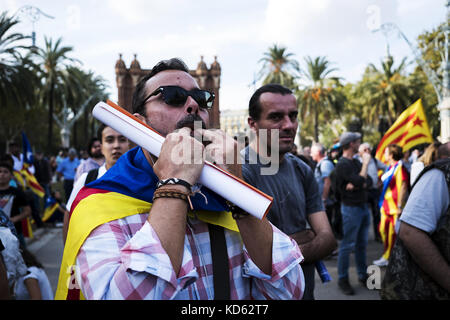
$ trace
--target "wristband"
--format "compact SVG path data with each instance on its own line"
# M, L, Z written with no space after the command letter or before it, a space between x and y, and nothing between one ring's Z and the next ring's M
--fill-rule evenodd
M156 190L154 193L153 197L153 201L159 198L169 198L180 199L186 201L189 205L190 209L193 210L193 206L191 201L190 198L190 193L179 192L179 191L175 189L170 189L164 190L160 189L162 190Z
M168 185L180 185L185 186L190 192L192 189L192 185L186 181L181 179L175 178L169 178L167 179L160 180L157 182L156 189L157 189L163 186Z
M226 201L226 202L229 207L229 209L232 214L233 219L238 220L243 218L249 216L249 214L239 207L232 203L228 201Z

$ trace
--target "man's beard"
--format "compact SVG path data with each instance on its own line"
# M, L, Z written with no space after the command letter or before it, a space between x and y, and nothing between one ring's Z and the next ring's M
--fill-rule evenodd
M92 152L92 156L90 156L94 159L100 159L104 157L101 151L93 153Z

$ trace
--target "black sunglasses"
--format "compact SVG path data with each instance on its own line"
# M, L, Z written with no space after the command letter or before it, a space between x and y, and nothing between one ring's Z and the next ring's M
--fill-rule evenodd
M178 86L161 86L145 98L143 103L145 104L147 100L151 97L159 94L160 93L162 94L162 98L165 103L172 106L183 106L190 95L198 104L200 108L205 109L210 109L212 108L215 96L214 93L204 90L199 89L187 90Z

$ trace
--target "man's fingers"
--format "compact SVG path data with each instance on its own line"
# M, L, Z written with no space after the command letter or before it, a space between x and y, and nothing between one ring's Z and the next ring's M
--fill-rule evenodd
M204 141L205 140L210 141L214 143L218 142L223 141L224 137L222 131L218 130L208 130L200 128L199 128L194 131L194 135L198 134L202 136Z

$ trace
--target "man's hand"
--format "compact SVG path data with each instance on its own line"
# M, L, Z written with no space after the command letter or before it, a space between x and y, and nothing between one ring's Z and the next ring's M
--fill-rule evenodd
M191 129L186 127L168 134L162 146L160 154L158 159L155 163L153 168L155 173L159 179L175 178L182 179L188 182L192 185L196 183L201 173L204 164L205 156L205 149L202 143L190 136Z
M221 130L215 129L211 130L199 129L194 133L201 135L204 141L212 141L205 148L206 159L221 168L229 172L237 177L242 178L242 173L241 166L238 162L239 155L237 142L231 137Z
M370 160L371 160L371 156L370 153L366 152L365 151L362 155L362 158L363 164L369 164Z
M349 182L349 184L348 182L345 189L347 190L345 191L353 191L355 188L353 184Z

